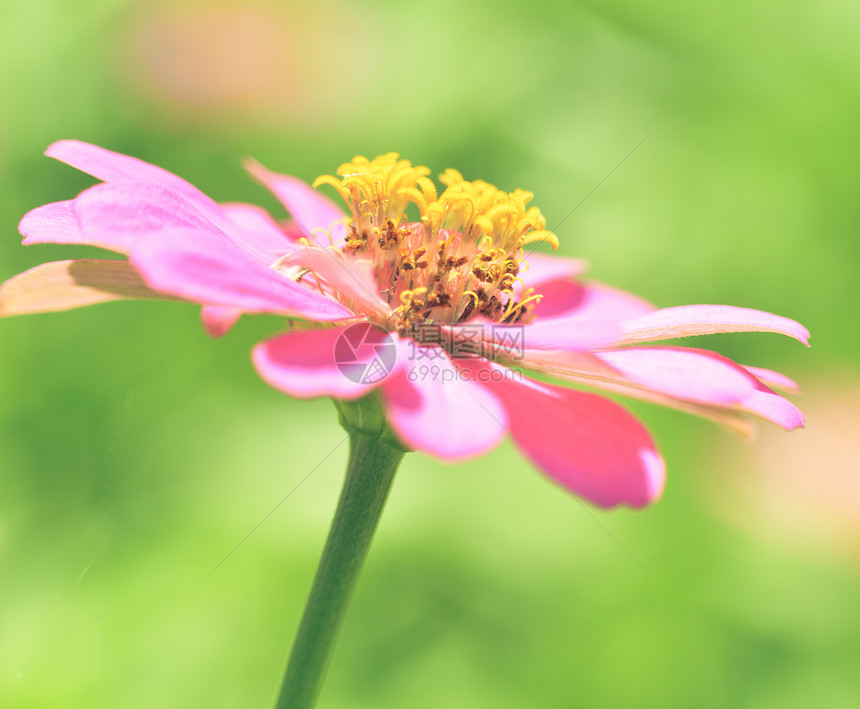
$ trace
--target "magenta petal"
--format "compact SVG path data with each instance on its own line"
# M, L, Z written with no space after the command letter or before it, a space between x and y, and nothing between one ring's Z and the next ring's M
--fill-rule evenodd
M82 233L77 219L74 213L72 199L48 204L36 208L26 213L19 223L19 231L24 237L23 244L27 245L41 243L77 244L87 243Z
M238 227L241 237L233 240L240 241L239 245L256 256L269 265L288 252L296 248L295 242L291 239L266 210L256 205L241 203L226 203L219 206L230 221Z
M793 320L766 312L752 309L722 305L690 305L665 308L629 321L624 324L625 336L619 344L629 344L707 334L735 332L773 332L787 335L796 339L808 346L809 331Z
M633 319L655 311L655 307L643 299L631 293L596 282L587 283L559 279L543 283L537 292L543 296L534 307L535 318L559 317L572 318L583 321L619 321Z
M635 507L642 507L656 500L662 492L665 480L665 465L649 433L639 421L617 404L597 395L541 383L525 378L520 381L507 378L489 382L485 386L500 398L508 413L509 431L518 448L544 472L570 491L602 507L612 507L623 504Z
M459 460L479 455L495 447L504 438L507 416L504 409L493 393L463 375L440 347L415 347L413 351L401 341L400 361L405 364L384 382L382 387L389 422L398 435L408 446L446 460Z
M586 271L588 264L585 260L545 254L535 252L528 254L527 259L528 266L519 274L528 287L536 288L537 292L542 292L541 287L545 282L557 280L568 280L580 275Z
M596 353L586 353L530 350L519 363L524 367L571 382L605 390L609 392L646 401L711 419L747 439L751 438L754 431L754 424L742 413L740 403L728 406L694 403L633 383L626 377L599 358Z
M581 352L607 346L616 342L621 331L618 323L598 321L584 322L561 318L547 318L523 325L507 325L478 320L462 325L441 325L440 329L446 340L451 342L456 353L473 353L493 358L497 357L509 360L522 360L530 356L529 352L555 350Z
M744 368L728 359L710 351L675 347L655 347L651 348L630 348L596 353L595 356L621 373L631 382L681 399L709 404L724 405L738 403L754 393L757 381Z
M768 369L743 365L745 369L762 382L767 385L783 390L791 392L800 392L800 387L795 381L784 374Z
M538 318L534 322L524 325L492 325L489 329L490 337L499 345L515 342L518 332L525 349L585 351L607 346L616 341L621 330L619 323L608 321L583 321L576 318Z
M204 328L209 335L214 338L219 338L224 336L235 324L242 315L242 311L238 309L211 305L204 305L201 310L201 318Z
M742 402L741 409L778 425L788 431L805 426L805 420L801 411L790 402L772 391L765 384L758 382L755 391Z
M213 235L217 239L224 238L223 233L192 204L177 193L158 185L135 182L113 182L94 186L81 194L74 202L74 210L87 243L127 254L135 243L159 232L189 229Z
M215 203L198 189L180 177L161 168L138 159L77 140L61 140L48 147L45 154L91 175L104 182L127 181L135 181L158 184L181 194L187 199L205 208L214 207Z
M332 245L339 248L345 243L346 227L340 220L344 217L344 212L331 200L298 178L273 172L256 162L250 161L245 165L250 174L268 188L283 205L308 238L316 245L324 248L330 245L327 238L319 230L331 231Z
M621 323L625 320L652 311L654 307L635 295L597 283L586 284L564 280L554 280L543 283L540 292L544 296L534 307L535 320L525 325L488 325L483 339L495 341L497 345L514 342L519 338L525 350L551 350L584 351L605 347L614 344L622 335Z
M182 197L184 201L194 206L199 213L219 228L232 234L232 223L224 217L218 205L209 197L182 178L161 168L138 159L104 149L94 145L72 140L63 140L53 144L46 150L46 155L62 161L107 183L137 183L160 187Z
M521 363L529 368L576 383L674 408L711 419L749 439L755 430L745 414L753 414L789 429L803 425L802 413L793 405L775 394L753 375L751 371L714 352L682 348L632 348L591 353L551 352L529 351ZM767 370L754 370L776 375Z
M131 261L153 288L197 302L236 308L249 312L274 312L320 321L331 321L351 317L351 311L324 295L306 288L248 255L222 235L203 234L187 230L155 234L136 243L131 254Z
M366 395L384 379L386 373L384 365L377 378L373 363L378 359L386 360L386 351L390 351L392 365L395 357L396 346L390 335L363 323L354 325L328 329L290 332L259 344L253 350L252 359L259 374L269 385L292 396L303 398L326 396L350 400ZM354 333L361 335L357 340L350 335Z

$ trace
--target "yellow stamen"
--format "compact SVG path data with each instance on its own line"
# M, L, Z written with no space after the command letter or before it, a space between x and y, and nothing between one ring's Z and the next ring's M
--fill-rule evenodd
M483 180L467 181L459 171L447 168L438 178L444 188L440 192L429 176L430 168L401 159L397 153L388 153L370 160L361 155L337 168L337 176L323 175L314 182L314 186L331 185L347 204L351 215L346 218L347 234L343 254L369 259L380 289L388 302L399 302L392 320L398 328L425 322L461 322L478 315L501 323L521 320L540 296L533 295L519 276L527 270L526 245L542 241L557 249L559 239L546 228L546 221L538 208L528 205L534 194L521 188L508 193ZM417 209L419 222L407 223L406 208ZM515 285L521 301L514 293Z

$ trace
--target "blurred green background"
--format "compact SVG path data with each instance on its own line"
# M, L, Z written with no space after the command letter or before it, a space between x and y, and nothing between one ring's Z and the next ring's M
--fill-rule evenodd
M95 254L95 249L21 245L16 223L27 209L79 193L93 180L40 154L54 139L77 138L146 159L182 175L217 199L275 203L243 174L233 156L253 155L272 168L310 179L358 153L396 152L439 171L450 166L508 189L529 188L553 227L617 166L609 178L557 229L564 253L590 259L593 276L639 293L661 306L718 302L761 308L799 319L813 331L813 350L776 336L740 335L703 341L742 362L780 369L802 382L808 429L788 434L767 428L752 446L686 415L635 405L659 440L670 470L665 497L646 512L588 510L543 479L508 445L481 459L452 467L416 454L406 457L334 657L320 707L756 707L855 707L860 701L860 379L857 283L860 213L860 4L839 1L567 2L417 4L318 2L149 3L118 0L4 0L0 16L0 280L47 260ZM0 322L0 707L269 707L338 494L346 450L329 401L293 402L258 381L247 356L252 343L280 328L277 318L246 318L223 341L211 341L200 328L197 308L165 303L122 303ZM314 474L216 570L212 569L311 470Z

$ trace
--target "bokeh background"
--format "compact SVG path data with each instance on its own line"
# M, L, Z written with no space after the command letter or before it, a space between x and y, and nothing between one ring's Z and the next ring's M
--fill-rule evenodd
M241 171L236 158L252 154L273 169L311 179L355 155L393 151L442 171L448 165L506 188L531 188L552 227L596 189L557 230L565 254L589 258L593 276L639 293L661 306L711 301L756 307L800 319L813 331L812 350L776 335L739 335L703 341L742 362L780 369L802 382L808 429L790 434L765 428L754 445L683 414L635 405L660 442L670 470L666 495L649 510L607 512L584 507L542 478L508 444L485 458L453 467L415 454L403 464L333 661L320 707L661 707L855 707L860 696L860 380L857 273L860 262L860 4L835 0L494 2L406 4L392 2L136 2L128 0L3 0L0 14L0 280L46 260L97 254L84 248L20 245L16 222L30 207L75 195L93 180L40 154L56 138L79 138L165 166L219 199L277 205ZM0 704L4 707L265 707L270 705L338 494L346 452L330 401L293 402L259 382L249 363L249 347L281 326L276 318L245 318L224 340L212 341L201 331L196 308L164 303L121 303L0 322ZM310 477L213 573L215 566L312 470Z

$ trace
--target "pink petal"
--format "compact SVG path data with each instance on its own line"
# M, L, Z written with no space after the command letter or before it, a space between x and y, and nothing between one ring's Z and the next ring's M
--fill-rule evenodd
M182 230L192 230L211 235L219 240L224 238L223 232L201 213L196 207L177 193L158 185L135 182L113 182L93 186L78 196L74 203L74 210L84 236L85 243L125 253L129 252L134 244L160 232Z
M224 336L235 324L242 315L242 311L238 309L211 305L204 305L201 310L201 318L204 328L209 335L214 338L219 338Z
M378 320L385 320L391 313L391 309L379 294L379 288L368 261L344 256L340 253L313 247L298 247L283 260L284 265L300 266L311 271L343 298L351 302L353 311L359 314L370 316ZM313 283L313 275L307 275L303 278L309 283Z
M544 472L570 491L602 507L613 507L621 504L642 507L656 500L662 492L665 479L665 465L649 433L640 422L618 405L597 395L536 382L526 378L519 380L506 377L488 381L483 385L501 400L507 410L509 431L518 448Z
M744 365L744 368L765 384L785 391L794 392L800 392L800 387L796 382L787 376L781 373L772 370Z
M635 295L597 283L585 284L573 281L555 280L544 282L540 291L544 297L534 308L534 320L524 325L486 325L482 339L504 349L508 343L520 343L525 350L552 350L583 351L605 347L615 343L621 335L621 321L653 310L653 306ZM474 322L464 326L455 326L452 331L467 332L474 328Z
M790 430L804 424L802 414L795 406L770 390L743 367L714 352L681 348L645 348L594 353L544 352L529 351L521 365L556 377L683 411L713 420L746 438L754 436L755 428L743 414L751 414L770 421ZM703 381L695 382L697 372Z
M390 335L364 322L352 325L328 329L289 332L259 344L253 350L252 358L259 375L271 386L292 396L303 398L326 396L350 400L364 396L383 381L395 364L397 346Z
M805 423L804 417L801 411L787 400L775 393L762 383L758 382L756 390L742 402L741 409L776 424L788 431L804 427Z
M134 268L126 261L84 259L51 262L39 265L8 280L0 288L0 317L15 315L66 310L114 300L143 298L172 299L169 295L154 290L148 286Z
M178 193L205 210L214 207L215 203L198 189L180 177L161 168L138 159L77 140L61 140L48 147L45 154L91 175L104 182L127 181L136 181L157 184Z
M135 244L131 256L132 262L152 287L197 302L236 308L249 312L273 312L322 321L338 320L353 316L351 311L324 295L306 288L248 255L222 235L204 234L188 229L151 235Z
M241 234L241 246L262 260L267 264L271 264L286 253L296 248L296 244L270 215L266 210L256 205L240 203L225 203L220 205L221 209L225 214L238 228Z
M528 253L527 260L528 266L519 274L528 287L532 287L541 293L541 287L546 281L563 280L568 280L580 275L587 270L588 264L585 260L545 254L538 252Z
M698 335L734 332L773 332L787 335L796 339L808 346L809 331L800 324L790 319L762 311L725 305L692 305L666 308L639 317L626 322L624 326L626 335L619 344L630 344Z
M611 368L594 354L586 353L531 350L519 364L529 369L568 381L604 390L616 394L641 400L712 420L744 438L751 439L755 433L755 425L747 417L735 409L718 406L700 404L676 398L660 392L645 388L626 379L622 374Z
M25 237L22 244L27 245L41 243L80 244L87 243L82 233L76 216L73 210L73 200L66 200L47 204L36 208L26 213L19 223L19 232Z
M710 351L675 347L655 347L622 349L596 353L595 356L621 373L631 382L681 399L708 404L725 405L739 403L754 393L757 382L745 369L728 359Z
M271 191L274 196L282 203L295 222L299 225L311 242L323 248L329 246L328 239L319 230L331 231L332 245L339 248L344 245L346 234L346 228L340 220L344 217L344 212L333 202L324 195L296 177L271 172L259 163L249 160L245 165L249 173Z
M620 329L618 323L607 321L596 321L580 320L574 317L570 318L561 317L537 319L525 325L497 325L490 328L493 338L497 343L511 342L517 330L522 331L522 339L527 349L584 351L607 346L616 340Z
M507 416L496 396L479 384L464 377L441 348L412 346L400 340L400 361L406 363L383 383L382 390L389 422L396 433L408 446L446 460L459 460L479 455L495 447L504 438Z
M542 350L586 351L610 345L616 341L621 331L617 323L598 321L583 321L561 318L546 318L522 325L507 325L477 320L461 325L441 325L440 329L447 341L452 343L455 354L474 353L483 356L519 360L528 357L531 351Z
M535 319L564 317L584 321L617 321L633 319L654 311L654 306L636 295L596 282L585 283L566 280L554 280L543 283L538 291L543 297L534 307Z
M107 183L130 182L158 186L182 197L184 201L192 205L205 218L220 229L233 235L232 222L226 219L218 205L209 197L182 178L161 168L138 159L83 142L71 140L63 140L50 145L45 154L66 163Z
M133 239L154 231L192 226L209 231L216 226L196 208L174 192L158 187L125 182L111 185L101 185L86 191L78 199L47 204L30 211L20 221L19 230L25 237L23 244L50 243L92 245L127 254ZM231 237L244 249L269 265L295 247L295 243L263 209L254 205L233 203L220 206L223 215L218 221L222 223L225 217L232 224ZM85 234L76 214L77 209L82 210L87 230Z

